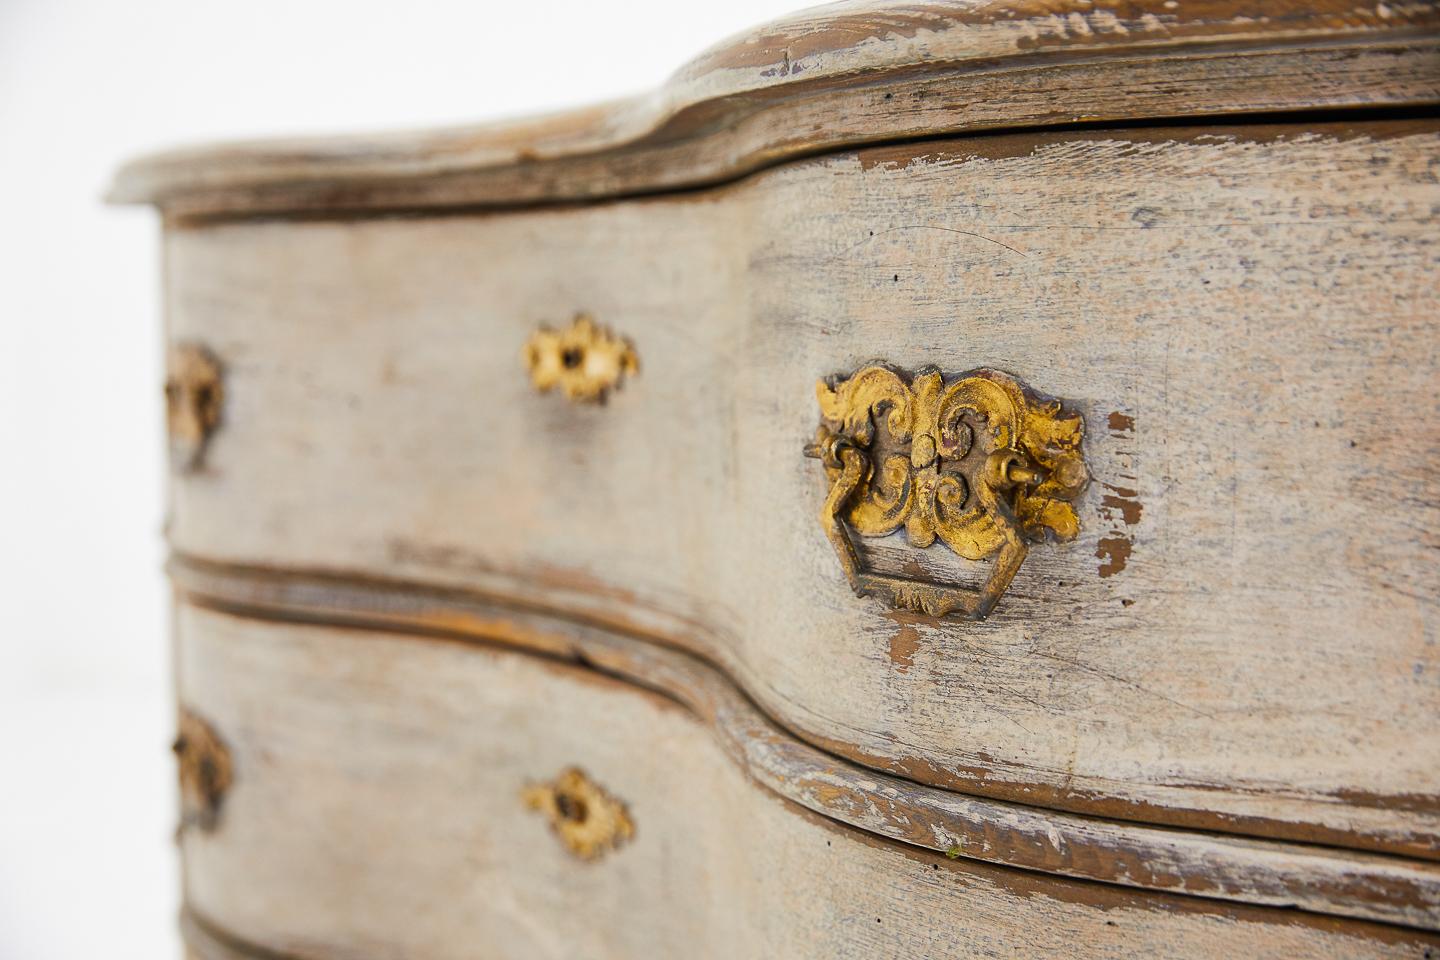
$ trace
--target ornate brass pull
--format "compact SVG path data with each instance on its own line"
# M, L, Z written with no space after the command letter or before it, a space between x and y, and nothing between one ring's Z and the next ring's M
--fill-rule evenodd
M210 438L220 422L223 399L223 390L220 364L208 350L196 344L179 344L172 348L168 357L165 389L171 458L177 470L188 472L200 468Z
M815 442L804 449L807 456L820 459L832 484L819 520L854 591L934 616L954 614L981 620L992 611L1027 556L1029 542L1045 539L1070 540L1078 534L1078 517L1071 503L1089 481L1081 450L1083 421L1056 401L1039 398L1007 374L981 369L948 381L936 370L928 368L908 377L882 364L873 364L838 382L816 384L821 418ZM910 544L928 549L937 539L966 560L997 559L981 587L937 583L867 570L846 526L863 537L884 537L904 527Z
M527 806L544 814L549 821L552 830L570 852L582 860L593 860L623 844L634 836L634 825L624 804L613 797L577 767L569 767L550 782L530 785L523 790L522 798Z
M233 779L233 766L228 748L210 724L190 710L182 708L179 715L179 728L172 749L177 758L182 803L181 829L192 825L207 832L216 826L224 799Z
M618 389L624 379L639 372L638 356L629 341L596 324L590 316L582 314L576 316L568 328L558 331L543 327L530 337L524 349L523 358L535 387L544 393L557 385L571 401L603 403L611 389Z

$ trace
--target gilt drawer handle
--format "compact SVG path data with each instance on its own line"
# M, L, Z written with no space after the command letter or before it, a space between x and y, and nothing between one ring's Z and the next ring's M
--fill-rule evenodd
M224 800L233 780L233 766L229 750L219 735L209 723L191 710L181 708L177 736L172 745L178 764L178 773L181 790L181 830L193 826L205 832L214 829L217 824Z
M177 344L168 352L165 390L170 451L172 462L179 472L196 471L202 464L206 448L213 433L219 425L224 397L220 364L208 350L196 344Z
M582 860L594 860L625 843L633 837L635 829L626 806L593 781L578 767L569 767L550 782L529 785L523 792L522 797L527 806L545 815L553 832L571 853Z
M1049 537L1066 542L1078 535L1078 518L1072 503L1089 480L1082 454L1083 421L1056 401L1040 398L1007 374L981 369L947 380L932 367L907 376L883 364L871 364L845 379L816 384L822 423L805 455L820 459L831 484L819 521L854 591L933 616L956 615L982 620L993 610L1027 555L1028 543ZM904 527L909 544L926 549L938 540L966 560L997 559L980 587L933 582L867 570L846 526L862 537L885 537Z
M639 373L638 355L628 340L595 323L589 315L579 314L568 328L557 331L544 326L531 336L525 347L523 358L534 386L543 393L558 386L567 399L578 402L603 403L612 389L618 389L626 378Z

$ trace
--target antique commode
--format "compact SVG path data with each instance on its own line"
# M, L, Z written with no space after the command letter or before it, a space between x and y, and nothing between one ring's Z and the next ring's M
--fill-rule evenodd
M248 144L146 158L118 175L115 200L156 204L164 214L173 563L186 942L199 958L742 957L1440 957L1440 7L1434 2L984 1L948 4L845 3L798 15L711 49L651 97L543 120L422 135Z

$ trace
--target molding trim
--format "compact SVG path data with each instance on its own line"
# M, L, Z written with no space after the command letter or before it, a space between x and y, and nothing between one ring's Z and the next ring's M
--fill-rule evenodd
M180 599L198 606L252 618L380 630L493 644L582 666L674 699L708 727L727 754L755 783L808 810L848 827L944 855L1120 886L1440 930L1440 864L1392 856L1108 820L964 795L887 775L842 760L794 737L766 716L716 668L691 655L602 628L478 598L464 601L404 586L337 577L228 568L176 558L169 567Z
M1138 0L1105 11L1084 0L981 0L965 3L873 1L808 10L723 43L693 60L650 95L536 119L418 133L253 141L165 152L132 162L118 173L108 196L116 203L155 203L173 217L223 217L507 206L602 199L713 185L794 158L880 142L988 131L1366 108L1412 108L1440 103L1440 6L1405 1L1363 9L1345 0L1274 3L1258 18L1253 6L1229 0L1180 5Z

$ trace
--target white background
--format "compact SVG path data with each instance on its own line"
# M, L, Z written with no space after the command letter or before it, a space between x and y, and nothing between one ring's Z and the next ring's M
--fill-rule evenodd
M110 174L125 157L177 143L215 138L447 124L570 106L651 88L698 51L742 29L789 12L800 0L727 0L723 3L439 2L132 0L0 0L0 520L0 959L179 956L174 924L179 885L171 841L175 812L170 742L173 720L166 638L167 598L161 573L162 429L157 224L148 210L105 208L100 201Z

